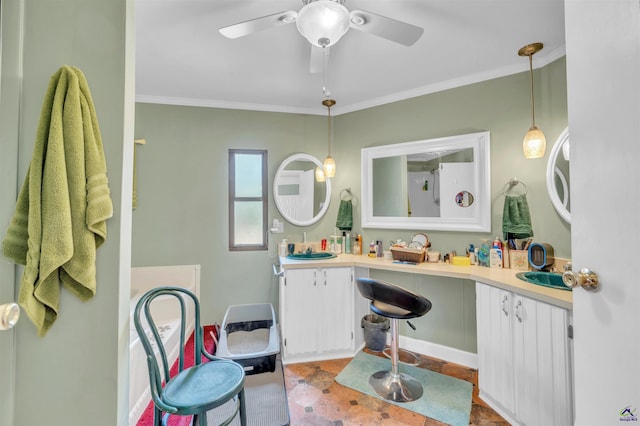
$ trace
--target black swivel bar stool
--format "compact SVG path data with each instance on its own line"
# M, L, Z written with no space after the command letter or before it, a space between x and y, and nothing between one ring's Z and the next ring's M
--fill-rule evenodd
M421 397L423 393L422 384L415 378L405 373L398 373L399 339L398 320L416 318L424 315L433 307L429 300L422 296L388 282L365 278L357 278L357 285L361 295L371 301L370 308L374 313L391 319L391 359L392 367L390 371L381 371L374 373L368 381L376 393L384 399L399 402L408 402L413 401Z

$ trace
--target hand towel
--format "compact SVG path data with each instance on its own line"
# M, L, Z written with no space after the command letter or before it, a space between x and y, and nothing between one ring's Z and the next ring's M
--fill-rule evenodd
M90 299L96 293L96 249L106 240L107 232L106 220L112 216L113 211L106 171L106 164L99 127L87 81L81 71L74 67L63 66L51 77L42 107L30 166L18 198L15 211L2 245L4 255L25 266L21 281L18 300L24 311L36 327L39 335L44 336L56 320L59 310L60 284L84 301Z
M505 197L503 212L503 232L505 240L514 238L517 239L525 239L533 236L533 232L529 208L526 196L526 194L512 196L507 194Z
M352 210L352 202L349 198L349 200L341 200L339 207L336 223L336 227L341 230L350 231L353 225Z

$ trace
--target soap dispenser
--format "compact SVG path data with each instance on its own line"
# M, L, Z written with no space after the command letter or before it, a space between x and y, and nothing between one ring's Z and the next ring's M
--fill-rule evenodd
M279 255L283 257L285 257L287 256L288 244L288 240L286 239L282 239L282 240L279 247Z

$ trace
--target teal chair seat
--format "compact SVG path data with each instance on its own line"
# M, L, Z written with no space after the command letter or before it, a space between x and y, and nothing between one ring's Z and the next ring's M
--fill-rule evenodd
M146 292L137 303L134 314L134 323L147 357L152 398L154 403L154 426L166 425L170 415L193 416L193 426L207 426L206 412L221 406L232 400L235 404L233 412L221 425L227 425L238 415L241 426L246 426L246 412L244 396L245 371L241 365L231 360L219 358L207 352L203 345L203 329L200 323L200 309L197 297L187 289L176 287L159 287ZM170 377L170 366L160 333L153 318L152 302L159 297L174 297L180 312L180 352L178 358L178 373ZM185 348L187 337L186 323L187 312L194 317L194 325L193 365L186 367L185 362L186 357ZM202 357L206 358L207 362L202 363ZM145 331L145 323L149 331Z
M238 364L232 361L220 360L213 363L207 363L198 365L183 371L174 377L163 387L163 400L166 404L176 407L181 407L182 414L195 414L212 409L231 399L242 390L244 381L244 372L242 367L238 368Z

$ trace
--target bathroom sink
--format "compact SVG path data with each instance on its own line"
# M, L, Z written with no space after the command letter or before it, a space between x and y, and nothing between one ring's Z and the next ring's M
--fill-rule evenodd
M515 275L521 280L537 285L553 288L569 291L573 290L565 285L562 280L562 275L558 273L547 272L541 271L531 271L529 272L521 272Z
M290 254L286 257L294 260L319 260L335 258L336 256L335 254L328 252L315 252L311 253L299 253Z

